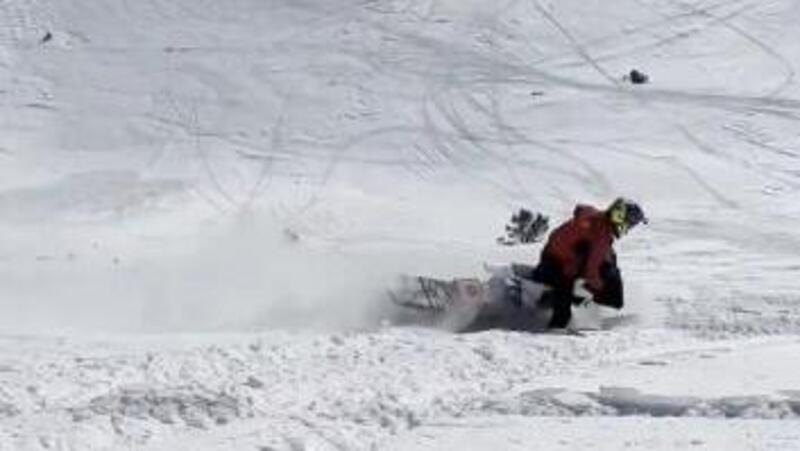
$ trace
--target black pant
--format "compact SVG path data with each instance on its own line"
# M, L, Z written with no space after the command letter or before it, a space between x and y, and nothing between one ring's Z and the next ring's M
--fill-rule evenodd
M563 276L560 264L556 261L543 255L538 265L534 268L528 271L528 276L537 282L545 284L551 287L550 291L546 292L540 302L542 305L551 307L553 312L548 328L563 328L567 326L571 318L571 304L577 300L572 294L574 281Z
M568 325L572 315L571 306L581 300L573 295L574 279L563 276L560 265L555 261L544 256L537 267L522 265L513 265L512 269L517 276L530 279L549 286L553 289L546 293L541 301L542 305L549 305L554 311L548 327L553 328L563 328ZM603 283L602 291L595 293L594 302L617 309L621 309L623 305L623 284L620 272L616 264L616 259L612 252L609 258L601 265L600 276Z

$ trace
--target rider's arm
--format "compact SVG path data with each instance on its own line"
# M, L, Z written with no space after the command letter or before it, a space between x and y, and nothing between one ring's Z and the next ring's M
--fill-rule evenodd
M602 236L595 240L592 244L586 263L584 274L588 288L596 294L602 290L603 283L600 274L600 268L607 256L612 244L612 237Z

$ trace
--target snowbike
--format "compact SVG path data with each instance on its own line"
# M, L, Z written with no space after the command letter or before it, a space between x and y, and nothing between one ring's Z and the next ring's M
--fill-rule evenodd
M530 265L513 263L509 265L483 265L490 275L489 279L471 278L446 279L424 276L402 275L386 293L395 309L391 319L393 323L430 326L454 331L465 332L497 328L513 330L536 331L547 330L552 314L552 296L547 295L553 288L538 280L550 280L536 275L536 268ZM615 253L611 250L599 270L604 287L603 292L594 296L577 283L572 293L576 300L592 298L594 300L573 304L571 329L586 328L606 328L617 320L601 319L598 304L621 310L623 302L623 285ZM505 235L497 239L498 244L509 246L538 242L544 236L548 228L548 218L541 214L521 209L514 213L505 228Z
M396 311L393 319L393 323L420 325L460 332L466 332L492 328L500 328L516 330L543 330L549 320L549 311L538 304L549 287L536 282L508 276L507 271L511 269L502 268L487 279L471 278L460 278L446 279L423 276L402 275L398 277L396 284L388 290L387 294Z
M484 265L490 275L488 279L472 278L460 278L446 279L423 276L400 275L396 284L386 292L395 310L392 320L394 324L426 326L459 332L471 332L489 329L499 329L538 332L546 331L552 315L552 308L548 295L552 288L529 277L532 267L527 265L513 264L500 266ZM573 307L573 322L570 329L606 329L621 322L621 316L602 318L600 304L592 301L587 301ZM612 288L605 299L598 300L603 304L619 310L622 306L622 280L616 265L609 264L602 273L605 283Z

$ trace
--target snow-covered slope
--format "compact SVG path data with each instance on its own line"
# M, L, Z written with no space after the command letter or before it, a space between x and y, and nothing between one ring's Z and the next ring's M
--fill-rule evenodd
M581 449L600 444L608 449L799 448L800 389L794 357L800 349L800 202L800 87L795 77L800 58L800 4L792 0L740 1L625 0L621 1L291 0L0 0L0 420L0 449L451 449L528 448ZM639 321L582 338L492 331L465 335L395 327L382 322L381 292L397 272L474 276L485 261L535 261L538 248L502 249L493 244L510 212L523 205L563 219L577 202L604 204L621 194L641 201L652 222L618 244L629 293L628 309ZM650 84L633 86L622 77L635 67L650 75Z

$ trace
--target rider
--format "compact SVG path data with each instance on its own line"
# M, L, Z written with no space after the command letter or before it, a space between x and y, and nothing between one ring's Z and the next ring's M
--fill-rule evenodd
M622 308L623 302L622 280L616 263L616 255L613 248L613 242L640 223L648 223L643 211L636 202L623 198L617 198L605 211L586 205L579 205L574 209L573 217L552 231L542 251L539 264L534 269L520 264L515 270L520 276L531 278L552 288L545 296L544 301L552 306L553 313L548 328L566 328L572 316L571 306L588 300L617 309Z

